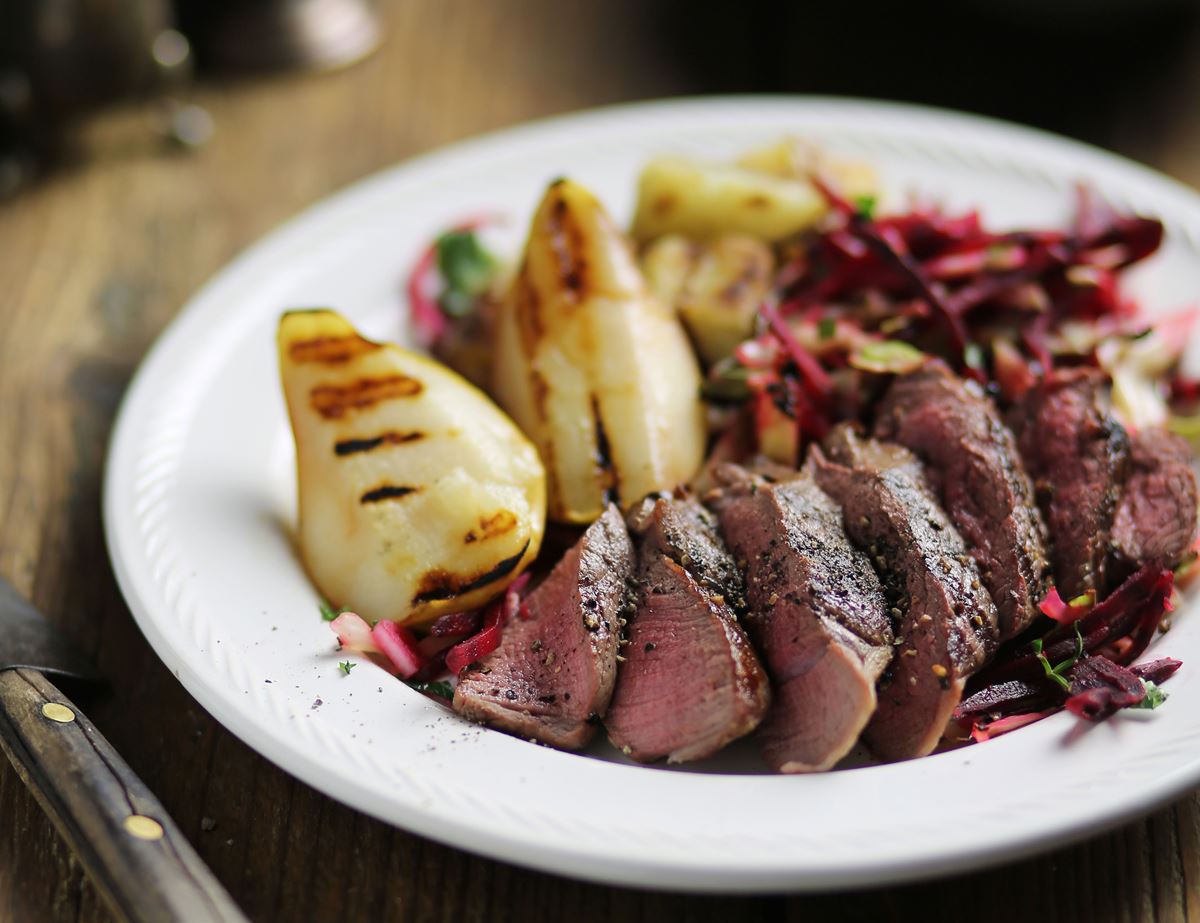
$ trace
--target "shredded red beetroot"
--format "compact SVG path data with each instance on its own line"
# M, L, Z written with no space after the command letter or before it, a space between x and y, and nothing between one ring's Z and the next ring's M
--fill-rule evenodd
M1112 662L1105 657L1089 656L1079 661L1072 669L1071 694L1065 703L1066 709L1076 715L1090 721L1103 720L1119 710L1139 703L1146 697L1146 688L1141 678L1131 670Z
M955 710L954 717L959 720L980 716L1016 714L1058 705L1061 700L1061 687L1042 681L1031 682L1022 680L1011 680L986 687L964 699Z
M478 608L466 611L447 614L440 617L430 625L430 634L436 637L464 637L479 631L483 620L483 614Z
M378 649L374 642L370 625L358 615L352 612L343 612L330 623L330 627L337 637L339 649L364 653L377 653Z
M1152 562L1139 569L1099 604L1074 606L1063 601L1053 589L1041 605L1042 611L1059 622L1036 643L1011 649L970 681L969 693L955 710L955 719L972 724L972 735L977 741L992 736L999 719L1014 719L1012 724L998 725L1004 731L1022 725L1020 719L1033 714L1040 718L1063 708L1087 720L1100 721L1120 709L1140 704L1148 693L1144 682L1162 683L1181 666L1178 660L1163 658L1140 665L1128 666L1144 651L1169 608L1173 585L1173 573ZM1057 680L1047 675L1051 666L1067 678Z
M1129 669L1141 679L1151 681L1157 684L1164 682L1172 676L1182 665L1182 661L1171 658L1160 658L1160 659L1142 664L1134 665Z
M1170 400L1173 405L1185 404L1192 405L1200 401L1200 379L1193 379L1178 372L1170 381Z
M767 323L771 331L785 348L789 357L795 365L805 387L813 398L823 404L828 401L833 391L832 380L813 355L806 350L796 339L773 305L765 302L760 308L760 314Z
M453 674L458 674L468 665L480 659L498 648L501 640L502 628L503 606L498 603L488 608L483 620L483 627L477 634L449 649L445 658L446 669Z
M1132 643L1118 656L1119 663L1128 664L1142 654L1151 639L1168 607L1174 581L1173 572L1152 561L1141 568L1075 623L1058 625L1043 637L1043 656L1054 664L1073 656L1076 645L1075 624L1079 626L1086 652L1093 652L1128 636ZM1037 680L1043 673L1040 660L1029 645L1007 650L971 681L971 689L977 689L1014 679Z
M760 444L786 462L792 459L787 422L796 428L795 448L822 435L838 420L861 418L876 382L871 376L903 372L906 366L863 361L867 351L914 356L917 363L927 355L939 355L963 375L991 387L1005 400L1016 401L1061 362L1099 362L1095 347L1105 339L1097 334L1087 356L1060 334L1063 321L1083 320L1104 328L1106 336L1127 335L1129 302L1119 296L1116 273L1121 267L1154 251L1162 226L1151 219L1121 216L1094 201L1079 204L1082 212L1076 228L993 233L983 227L977 212L951 216L930 207L874 218L868 201L858 207L818 176L812 180L831 206L824 228L786 245L771 295L759 311L766 331L710 370L705 395L722 406L740 405L755 425Z
M429 682L439 679L447 673L446 659L449 649L445 648L437 651L428 657L422 665L409 679L415 682Z
M406 290L411 313L411 322L415 337L420 347L429 348L444 334L448 326L448 321L438 304L435 291L437 276L437 245L436 240L423 250L410 273L406 286Z
M828 201L832 216L825 229L801 241L776 275L781 317L825 317L830 310L844 323L860 325L863 331L911 341L947 360L963 374L980 381L995 380L1004 396L1013 400L1057 363L1051 337L1065 320L1128 321L1137 308L1119 293L1118 271L1156 251L1162 240L1162 224L1154 219L1119 214L1089 195L1081 198L1074 228L996 233L983 228L977 212L951 216L929 208L875 218L838 193L829 183L816 176L812 182ZM930 337L930 321L945 332L944 343ZM1096 361L1092 356L1072 355L1068 361Z
M1127 580L1102 603L1097 605L1080 623L1086 636L1095 637L1102 628L1107 628L1108 638L1120 638L1128 634L1132 642L1120 655L1119 663L1127 665L1143 654L1162 622L1163 615L1172 610L1171 596L1174 590L1174 573L1155 562L1149 562ZM1088 650L1094 650L1107 639L1099 638ZM1061 627L1051 634L1063 633ZM1114 598L1123 595L1114 604Z
M426 660L418 648L418 642L412 631L389 620L382 620L377 623L372 631L372 638L376 646L387 658L402 679L412 678L425 666Z
M1015 680L988 687L967 698L959 705L954 714L956 720L970 723L972 739L979 742L1037 721L1064 708L1079 717L1091 721L1103 720L1121 709L1139 705L1147 696L1146 682L1161 683L1170 678L1181 665L1181 661L1165 658L1127 668L1103 656L1087 655L1071 667L1069 692L1050 682L1033 683Z
M1051 586L1045 598L1039 604L1038 608L1043 614L1057 622L1067 624L1078 620L1084 614L1084 610L1073 609L1059 594L1056 587Z
M1095 600L1095 594L1092 590L1083 602L1073 600L1069 602L1062 599L1056 588L1052 586L1045 597L1039 604L1038 608L1043 614L1062 625L1069 625L1083 618L1093 607Z
M971 738L976 742L982 742L1032 724L1059 711L1058 707L1031 713L1016 714L990 721L974 723L971 728Z
M919 263L911 255L903 235L895 228L887 226L880 227L843 198L818 177L813 180L815 186L827 199L831 207L845 216L852 234L865 243L880 259L909 284L946 328L953 348L955 366L973 377L978 377L978 371L965 365L965 356L969 340L966 328L959 315L952 310Z
M481 630L473 636L449 649L445 657L445 664L448 671L456 675L469 665L497 649L500 644L504 625L519 612L521 604L521 593L531 577L526 572L511 583L501 599L489 606L484 616Z

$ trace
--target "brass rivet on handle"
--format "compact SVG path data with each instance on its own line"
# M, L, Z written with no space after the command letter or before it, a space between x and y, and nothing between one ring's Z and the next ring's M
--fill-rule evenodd
M126 817L123 824L126 831L133 836L140 839L152 841L161 839L164 835L164 830L158 822L147 816L134 814Z
M69 723L75 720L75 713L69 708L59 703L49 702L42 706L42 715L48 719L61 723Z

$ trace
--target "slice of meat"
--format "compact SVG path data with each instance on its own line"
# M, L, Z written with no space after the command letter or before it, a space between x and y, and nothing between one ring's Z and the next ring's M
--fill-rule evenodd
M807 476L773 484L730 465L717 472L725 486L717 500L721 530L735 556L746 567L748 608L746 623L765 658L773 688L773 703L758 736L764 759L771 768L784 772L820 771L832 767L852 748L876 707L875 683L892 656L892 629L881 585L866 556L851 545L843 529L840 508Z
M504 731L563 749L579 749L591 739L609 704L616 674L621 619L627 608L627 582L632 572L633 550L623 519L611 504L523 603L521 614L506 625L499 648L463 670L453 699L453 708L465 717Z
M1114 550L1126 570L1156 559L1166 566L1174 566L1190 551L1196 536L1198 491L1190 446L1182 437L1161 428L1148 428L1140 431L1131 437L1130 472L1114 517L1112 534Z
M1056 586L1062 598L1071 598L1094 588L1103 595L1108 583L1106 568L1113 517L1126 475L1129 447L1127 433L1105 408L1105 379L1099 371L1087 367L1057 371L1024 396L1009 418L1018 439L1018 448L1035 485L1035 491L1052 540L1051 558Z
M901 444L915 453L924 464L926 474L942 505L969 548L998 611L1001 642L1022 632L1038 614L1038 603L1045 597L1048 572L1045 527L1036 506L1032 482L1017 453L1016 439L977 384L959 379L942 363L934 360L915 372L895 378L879 409L873 430L876 438Z
M810 450L809 464L818 484L842 505L845 528L852 541L869 552L881 576L886 597L896 624L895 656L880 681L876 713L864 731L864 741L881 759L896 760L926 755L935 748L962 694L965 680L985 663L997 644L997 612L963 540L936 501L916 457L903 447L861 438L845 424L831 432L823 447Z
M731 607L742 595L741 575L716 533L712 515L692 498L650 497L632 511L627 521L638 540L637 609L627 628L628 642L605 723L612 744L638 761L652 762L663 758L673 764L708 756L757 727L767 709L770 696L767 678Z
M742 575L717 531L717 523L712 513L696 500L686 495L653 494L635 506L627 516L627 523L638 544L639 557L650 552L665 555L683 566L697 582L710 592L723 596L736 612L744 607L744 584Z

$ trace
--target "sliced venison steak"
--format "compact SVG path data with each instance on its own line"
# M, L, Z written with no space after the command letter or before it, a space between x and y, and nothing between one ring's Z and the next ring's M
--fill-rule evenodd
M864 740L879 757L893 761L925 755L935 748L961 696L966 679L986 662L997 644L997 612L963 540L938 504L916 457L903 447L864 439L845 424L832 431L821 447L810 450L809 464L818 484L842 505L845 528L852 541L869 552L880 573L891 614L897 620L895 655L879 684L877 710L864 732Z
M770 696L767 678L733 611L733 601L742 599L741 576L715 530L712 515L693 499L652 496L636 506L627 519L638 543L637 609L627 628L628 641L605 723L612 743L636 760L647 762L663 759L675 763L707 757L757 727L767 709Z
M627 582L632 574L633 550L621 513L611 504L523 603L523 613L506 624L499 648L462 672L453 700L453 708L465 717L522 737L531 738L561 749L579 749L591 739L610 702L616 673L621 618L627 606Z
M1033 484L1020 459L1015 438L977 384L959 379L941 361L931 361L919 370L896 378L885 396L876 417L874 434L878 439L895 442L913 451L923 461L928 478L945 510L970 549L998 611L1001 642L1022 632L1038 614L1038 604L1046 594L1049 569L1045 528L1035 503Z
M1126 475L1129 450L1128 434L1105 408L1105 377L1096 369L1078 368L1057 371L1029 392L1013 410L1011 420L1023 461L1034 480L1036 494L1049 530L1055 584L1061 596L1068 599L1094 588L1103 594L1108 584L1106 562L1109 552L1113 517Z
M736 558L746 566L748 610L746 622L766 661L773 688L773 703L758 736L765 761L775 770L785 772L819 771L832 767L852 748L876 707L875 683L892 656L892 629L882 589L867 557L851 545L844 532L840 508L807 476L772 484L728 464L716 473L724 486L716 500L722 532Z
M632 508L627 517L627 525L637 544L639 555L652 551L669 557L686 568L696 581L712 593L722 596L737 611L744 607L744 584L742 575L718 533L717 521L712 513L694 498L684 495L653 494Z
M1148 428L1131 437L1130 472L1114 517L1112 536L1114 551L1126 567L1140 565L1155 559L1168 567L1179 563L1189 551L1196 537L1198 491L1189 443L1180 436L1160 428Z

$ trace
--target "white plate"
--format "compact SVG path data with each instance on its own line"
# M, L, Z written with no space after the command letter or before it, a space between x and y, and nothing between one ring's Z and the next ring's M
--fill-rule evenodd
M898 880L949 872L1048 847L1148 810L1200 779L1200 621L1179 612L1175 630L1154 647L1189 662L1169 684L1170 702L1159 711L1122 714L1099 726L1081 728L1065 713L986 744L903 764L797 777L761 775L747 746L693 772L627 766L603 746L590 757L560 753L469 725L367 663L341 676L331 634L317 614L317 596L293 553L294 485L292 450L277 375L273 333L282 308L333 305L376 336L402 338L401 279L417 251L438 231L467 213L498 210L512 215L517 237L547 181L566 173L588 184L623 219L630 214L638 165L668 150L717 159L790 133L875 162L893 192L917 191L955 207L981 206L990 225L1063 223L1070 215L1072 183L1090 181L1117 205L1161 216L1169 229L1165 249L1130 276L1135 290L1159 311L1179 307L1200 290L1200 196L1143 168L1087 147L1005 124L924 109L840 100L731 98L620 107L534 124L447 149L367 179L306 212L239 257L196 296L150 353L124 401L108 461L105 502L108 543L119 582L140 627L163 660L201 704L243 740L280 766L329 795L388 822L461 848L545 870L621 884L704 890L810 889Z

